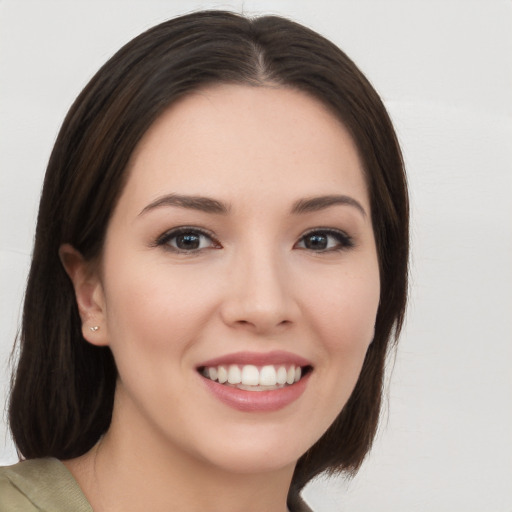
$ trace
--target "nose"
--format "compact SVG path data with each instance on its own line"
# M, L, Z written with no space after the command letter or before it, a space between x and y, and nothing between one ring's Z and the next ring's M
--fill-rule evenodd
M231 327L248 330L257 334L270 334L275 333L296 322L299 314L299 307L293 292L293 284L289 269L284 261L276 253L264 254L260 251L249 254L241 254L235 258L225 288L226 292L221 308L221 315L224 322Z

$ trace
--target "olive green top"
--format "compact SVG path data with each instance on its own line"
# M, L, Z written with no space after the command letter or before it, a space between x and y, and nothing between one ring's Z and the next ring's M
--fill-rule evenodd
M94 512L73 476L59 460L54 458L44 458L24 461L12 466L0 468L0 512L34 512L39 511L44 512Z
M31 459L8 467L0 467L0 512L94 512L75 479L62 462L54 458ZM311 512L310 508L298 497L296 502L292 506L293 512Z

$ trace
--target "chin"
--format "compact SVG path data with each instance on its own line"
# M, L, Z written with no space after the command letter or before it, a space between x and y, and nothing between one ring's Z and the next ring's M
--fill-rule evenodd
M214 437L210 437L207 444L201 442L203 458L208 460L210 464L227 472L239 474L256 474L276 472L284 470L293 471L298 459L313 445L317 438L316 436L305 436L304 432L300 433L294 428L293 432L287 431L283 433L282 428L275 427L273 432L265 432L265 428L260 425L258 429L251 428L252 432L236 435L228 429L222 440L215 442Z
M228 453L224 453L218 457L210 457L210 463L217 468L229 473L244 475L255 474L266 474L279 472L285 470L293 470L301 454L281 453L276 453L280 450L274 450L271 452L260 450L249 450L246 448L240 451L233 449Z

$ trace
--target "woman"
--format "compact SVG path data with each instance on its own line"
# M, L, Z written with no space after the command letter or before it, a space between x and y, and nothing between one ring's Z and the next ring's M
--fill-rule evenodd
M321 472L354 474L370 448L378 422L385 357L391 340L400 331L406 302L408 242L408 206L405 177L398 142L381 100L359 70L339 49L314 32L280 17L245 18L231 13L216 11L190 14L159 25L131 41L104 65L74 103L61 129L47 169L40 206L32 264L25 298L20 357L11 396L9 426L24 462L0 471L0 510L139 510L148 505L154 510L308 510L298 495L306 483Z

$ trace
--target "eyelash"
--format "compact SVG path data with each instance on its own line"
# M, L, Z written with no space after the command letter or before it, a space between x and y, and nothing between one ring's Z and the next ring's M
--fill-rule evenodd
M298 243L303 242L308 237L315 235L335 239L336 243L333 247L328 247L324 249L317 250L309 249L313 252L320 253L336 252L346 250L354 247L354 242L353 238L341 230L337 230L330 228L315 228L302 235ZM301 249L308 250L308 247L300 247Z
M222 247L219 241L215 238L211 232L200 228L189 226L185 226L181 227L175 228L164 233L155 241L154 246L166 246L166 249L175 252L185 254L192 254L197 253L207 248L213 248L217 249ZM183 249L170 244L171 240L175 239L181 235L196 235L200 240L202 236L212 241L212 246L187 249Z
M152 246L165 246L170 251L183 254L196 254L205 249L218 249L223 247L219 241L214 237L212 233L204 229L190 226L184 226L169 230L157 238ZM342 251L354 247L354 242L352 238L344 232L330 228L314 228L303 234L294 247L304 250L309 250L315 253L325 253ZM206 247L197 247L189 249L184 249L170 244L172 240L185 235L191 235L195 237L199 240L201 246L201 238L206 238L210 240L211 244ZM335 239L335 244L333 246L316 250L306 246L305 240L314 235L327 238L327 245L329 245L329 238ZM298 247L302 243L304 247Z

